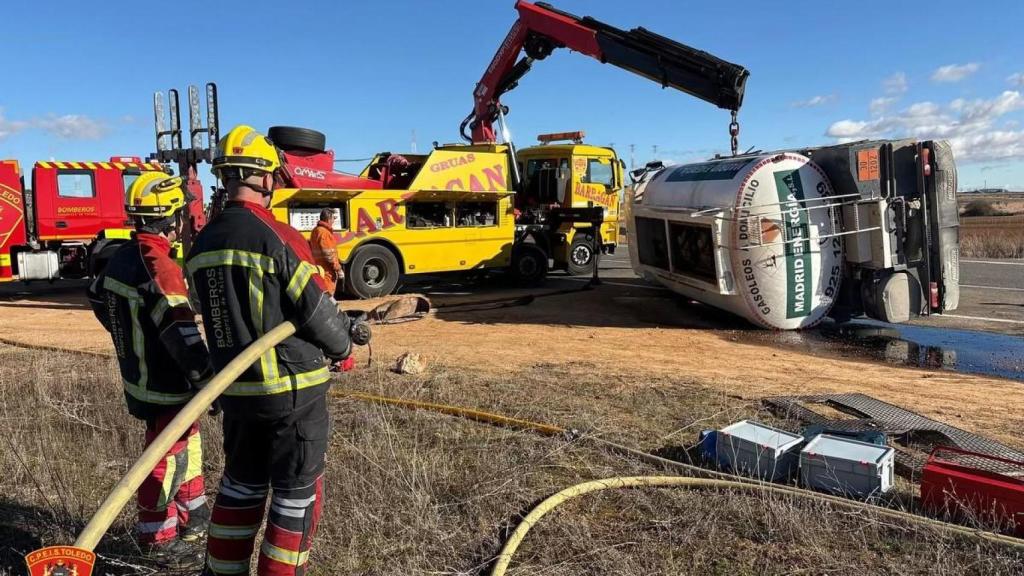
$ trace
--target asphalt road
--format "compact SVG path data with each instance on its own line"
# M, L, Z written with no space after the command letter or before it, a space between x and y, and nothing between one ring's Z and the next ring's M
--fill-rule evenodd
M960 269L961 296L957 310L920 320L919 323L935 326L952 327L1018 334L1024 334L1024 260L969 260L961 260Z
M961 295L958 309L945 314L914 320L919 324L940 327L977 330L1014 334L1024 334L1024 260L971 260L961 260L960 277ZM648 285L635 276L631 268L627 250L624 245L613 255L607 255L602 258L600 274L602 279L611 285L622 284L637 288L645 286L656 291L659 287ZM589 281L585 278L569 277L562 273L553 273L549 278L549 284L559 285Z
M1024 260L969 260L961 260L961 297L958 309L949 313L915 320L915 324L939 327L990 331L1007 334L1024 335ZM508 293L507 284L500 282L479 284L445 278L437 280L426 279L408 283L405 290L424 292L436 297L500 295ZM36 282L27 286L20 283L0 284L0 300L29 299L43 297L49 300L60 300L63 295L82 296L87 281L62 281L57 283ZM632 271L626 247L622 245L615 255L602 256L600 274L603 281L609 285L625 287L640 291L664 291L661 287L649 284L638 278ZM549 289L571 288L590 281L588 277L573 277L561 272L551 272L545 287Z

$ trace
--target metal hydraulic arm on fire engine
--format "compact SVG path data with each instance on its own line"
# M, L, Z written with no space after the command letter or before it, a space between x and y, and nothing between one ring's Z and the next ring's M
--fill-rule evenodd
M203 126L199 88L191 84L188 88L190 146L183 147L178 92L175 88L168 91L167 100L168 109L165 115L163 92L154 93L154 113L157 151L151 157L162 163L177 163L178 173L185 180L189 191L193 198L188 207L189 224L182 240L185 253L190 249L192 240L205 224L204 199L202 184L198 177L198 164L204 161L211 162L219 137L219 116L217 98L217 86L210 82L206 86L206 127ZM203 134L207 135L206 146L203 146Z
M465 139L474 143L495 142L496 137L493 125L500 115L508 111L500 103L501 96L516 87L519 81L530 69L534 61L546 58L557 48L566 48L619 67L659 83L664 87L672 87L734 113L730 131L737 132L736 113L741 106L748 72L745 68L641 28L622 30L589 17L580 17L558 10L546 3L535 3L519 0L516 5L518 17L474 90L474 110L461 124L460 131ZM526 54L518 60L521 51ZM468 126L472 134L465 133Z

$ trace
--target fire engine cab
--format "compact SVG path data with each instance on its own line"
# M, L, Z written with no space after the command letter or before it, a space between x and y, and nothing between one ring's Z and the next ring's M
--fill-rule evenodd
M124 208L126 189L144 171L165 170L159 163L143 162L139 157L113 157L107 162L70 162L44 161L36 162L30 174L30 187L26 188L25 179L16 160L0 160L0 282L83 278L99 273L117 245L129 239L131 230Z

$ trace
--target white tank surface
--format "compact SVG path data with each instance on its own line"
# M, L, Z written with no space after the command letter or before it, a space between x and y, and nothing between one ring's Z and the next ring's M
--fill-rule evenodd
M843 268L842 240L836 233L839 226L832 199L833 190L824 172L807 157L794 153L777 153L666 167L649 175L637 185L630 212L629 241L633 270L683 295L734 313L764 328L785 330L811 327L821 321L829 311L837 295Z

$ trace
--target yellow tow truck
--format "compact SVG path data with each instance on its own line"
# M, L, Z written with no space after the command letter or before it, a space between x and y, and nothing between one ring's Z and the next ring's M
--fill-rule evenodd
M381 152L357 176L332 171L333 153L324 149L326 139L322 133L303 128L273 127L267 133L282 150L287 187L276 190L270 207L276 218L309 235L324 208L334 209L339 260L345 265L345 292L365 299L393 292L403 276L509 268L519 282L531 284L541 281L552 264L576 274L592 273L595 251L613 250L618 238L618 207L623 167L612 149L580 144L544 144L515 152L508 144L441 144L426 154ZM545 135L540 140L551 142L564 135ZM583 133L570 133L578 142Z
M612 148L583 144L584 131L563 133L545 134L538 136L541 145L518 150L517 155L523 180L522 191L514 198L520 235L533 234L552 258L555 268L567 270L570 274L579 275L590 274L594 263L594 226L588 221L550 223L551 209L600 208L604 213L596 240L601 253L614 253L619 238L620 204L623 181L623 164Z

